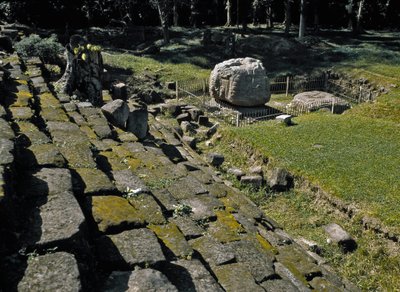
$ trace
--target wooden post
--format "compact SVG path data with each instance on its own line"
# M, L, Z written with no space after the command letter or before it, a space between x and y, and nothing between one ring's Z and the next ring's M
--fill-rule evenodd
M176 94L176 99L179 100L179 85L177 80L176 82L176 90L175 88Z
M240 113L237 113L236 118L236 127L239 127L240 119Z
M287 76L286 85L286 98L288 96L289 90L290 80L290 76Z
M332 99L332 114L334 114L334 113L335 99Z

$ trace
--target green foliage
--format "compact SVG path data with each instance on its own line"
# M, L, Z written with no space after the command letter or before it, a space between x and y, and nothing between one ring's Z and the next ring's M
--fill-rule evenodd
M23 57L39 57L43 62L47 63L51 63L55 62L59 59L59 55L63 50L63 46L58 42L57 38L54 34L47 38L42 38L35 34L30 35L30 36L23 39L14 46L19 55Z

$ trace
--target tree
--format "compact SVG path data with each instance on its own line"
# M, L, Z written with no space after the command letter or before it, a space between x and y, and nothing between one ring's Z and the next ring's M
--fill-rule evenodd
M305 33L306 21L306 0L301 0L300 9L300 17L299 30L299 34L298 36L300 39L304 37Z
M294 0L286 0L285 3L285 35L287 35L288 36L290 32L291 22L291 11L292 1Z
M363 11L365 0L360 0L358 8L358 11L356 17L356 25L354 30L352 31L357 34L361 32L362 30L362 23L361 23L363 16Z
M231 26L232 24L232 0L226 0L226 4L225 8L226 12L226 16L227 20L225 26Z
M169 28L168 19L171 12L170 7L171 9L172 4L170 0L150 0L150 4L155 8L157 9L159 16L161 25L163 32L164 41L165 43L169 43L170 39L169 32Z

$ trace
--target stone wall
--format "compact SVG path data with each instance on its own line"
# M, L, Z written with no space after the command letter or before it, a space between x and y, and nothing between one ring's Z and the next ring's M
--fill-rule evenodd
M100 109L89 103L74 102L67 96L54 94L41 76L38 64L26 64L27 70L23 72L20 61L13 61L10 70L12 79L7 85L6 98L1 100L0 116L0 285L7 291L88 291L137 289L141 291L158 290L185 291L304 291L315 289L356 290L353 286L337 277L316 255L301 248L284 230L238 190L227 186L210 167L190 152L172 135L170 130L150 116L150 134L140 143L135 136L109 124Z

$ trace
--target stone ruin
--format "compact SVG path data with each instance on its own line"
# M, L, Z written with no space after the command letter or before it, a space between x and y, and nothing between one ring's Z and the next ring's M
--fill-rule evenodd
M269 101L270 97L268 82L265 69L260 60L246 57L246 58L231 59L216 65L210 76L210 94L216 101L224 101L237 106L245 106L249 107L256 106L262 106Z
M304 92L298 94L294 96L293 101L289 105L290 108L298 109L302 108L306 108L310 111L315 111L323 109L332 110L333 106L333 113L337 113L339 114L348 109L352 107L348 102L343 99L339 98L332 94L326 92L320 91L308 91Z

